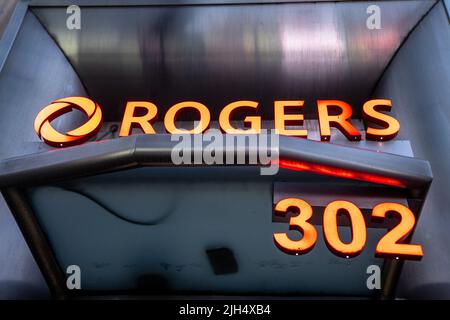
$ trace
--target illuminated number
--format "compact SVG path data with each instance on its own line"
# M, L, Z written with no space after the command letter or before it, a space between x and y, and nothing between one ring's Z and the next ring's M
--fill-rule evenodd
M276 233L273 235L274 241L278 248L283 251L290 254L303 254L309 252L314 246L317 240L317 232L314 226L307 221L312 217L313 212L312 207L306 202L300 199L292 198L280 200L275 207L275 214L281 215L285 215L290 208L296 208L300 213L296 216L290 218L290 224L289 229L301 232L303 236L300 240L291 240L286 233Z
M381 203L374 207L372 212L372 216L378 218L385 218L388 212L394 212L400 215L401 220L399 224L387 233L378 243L376 249L376 254L380 256L390 256L403 257L413 259L418 259L422 258L423 254L422 246L414 244L403 244L399 242L405 239L410 233L414 227L415 223L415 217L411 210L402 204L396 203Z
M348 257L355 256L361 253L366 243L366 227L363 215L358 207L352 203L347 201L341 201L337 200L330 203L326 206L323 217L323 232L326 243L332 252L339 256L343 256ZM338 229L337 216L339 211L343 211L349 217L352 233L352 241L349 243L343 243L340 238Z

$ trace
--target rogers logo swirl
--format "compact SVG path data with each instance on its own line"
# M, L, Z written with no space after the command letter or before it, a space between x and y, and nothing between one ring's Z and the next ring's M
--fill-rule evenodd
M38 136L40 137L48 144L55 147L63 147L76 145L84 142L95 136L100 129L102 124L102 112L99 105L95 102L88 98L82 97L68 97L66 98L58 99L40 111L35 119L34 128ZM83 125L66 133L61 133L54 129L50 122L64 114L69 112L74 108L85 113L88 119Z

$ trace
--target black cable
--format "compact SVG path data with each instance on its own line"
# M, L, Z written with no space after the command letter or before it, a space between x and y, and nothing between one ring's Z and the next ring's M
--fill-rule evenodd
M147 226L156 225L160 223L164 220L169 216L168 214L164 215L155 221L150 222L146 223L142 222L138 222L125 217L108 206L108 205L97 199L93 196L83 191L78 190L71 188L66 187L58 186L60 189L80 195L90 200L114 216L126 222L134 224L143 226Z

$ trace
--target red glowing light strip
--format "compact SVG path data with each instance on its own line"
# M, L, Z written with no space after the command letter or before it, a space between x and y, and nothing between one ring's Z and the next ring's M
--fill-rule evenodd
M278 166L281 168L298 171L303 171L315 173L323 175L332 176L342 178L357 180L379 184L392 186L399 187L406 187L399 180L382 176L350 170L321 165L298 161L289 160L285 159L280 159L278 162Z

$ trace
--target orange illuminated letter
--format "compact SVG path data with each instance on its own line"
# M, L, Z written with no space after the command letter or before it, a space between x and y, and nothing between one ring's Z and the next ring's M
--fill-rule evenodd
M260 133L261 129L261 118L258 116L248 116L244 118L244 123L250 125L250 129L245 130L239 129L234 128L230 123L230 118L236 110L238 108L252 108L256 110L258 109L258 103L253 101L237 101L227 105L221 112L219 118L219 122L220 126L225 133L234 134Z
M386 234L378 243L376 249L376 254L379 256L398 257L402 257L410 259L421 259L423 255L422 245L400 243L398 242L405 240L414 228L415 222L415 217L411 210L402 204L396 203L381 203L374 207L371 215L376 218L385 218L388 212L397 213L401 218L400 223Z
M346 103L342 101L338 100L318 100L318 110L321 141L329 141L331 134L330 126L336 127L350 140L357 141L361 139L361 134L349 121L352 115L352 108ZM334 115L329 115L329 108L330 106L341 113Z
M210 122L210 113L207 107L201 103L190 101L186 101L188 102L183 102L173 105L167 112L164 119L164 124L167 132L173 134L200 134L204 132L209 126ZM189 108L194 109L198 111L200 115L200 119L196 127L190 130L180 129L176 127L175 123L180 111Z
M303 129L286 129L284 125L303 125L304 118L303 114L285 114L285 107L295 107L302 111L304 101L297 100L299 101L275 101L274 106L274 115L275 129L278 130L278 134L282 135L302 137L307 138L307 130Z
M323 217L323 232L326 243L332 252L339 256L352 257L361 253L366 243L366 226L364 218L359 208L351 202L338 200L332 202L326 206ZM352 241L349 243L343 243L340 238L339 235L337 219L338 214L341 210L349 217L352 233Z
M152 123L156 120L157 112L157 107L152 103L144 101L131 101L126 104L125 112L119 134L121 137L130 135L133 128L141 128L144 134L154 134L155 132L154 128L152 127ZM145 115L140 116L136 116L135 113L136 109L142 109L146 111Z
M283 251L290 254L303 254L309 252L314 246L317 240L317 232L314 226L307 221L311 219L313 212L312 207L306 202L300 199L290 198L279 201L275 207L275 214L281 215L285 215L290 208L294 208L299 211L298 215L290 218L290 230L296 230L304 234L300 240L291 240L286 233L276 233L273 235L274 241L278 248Z
M366 139L371 140L381 141L385 141L393 139L398 133L400 129L400 123L394 118L379 111L390 111L392 106L391 100L383 99L374 99L366 102L363 107L363 118L378 125L383 128L377 128L367 127L366 134Z

